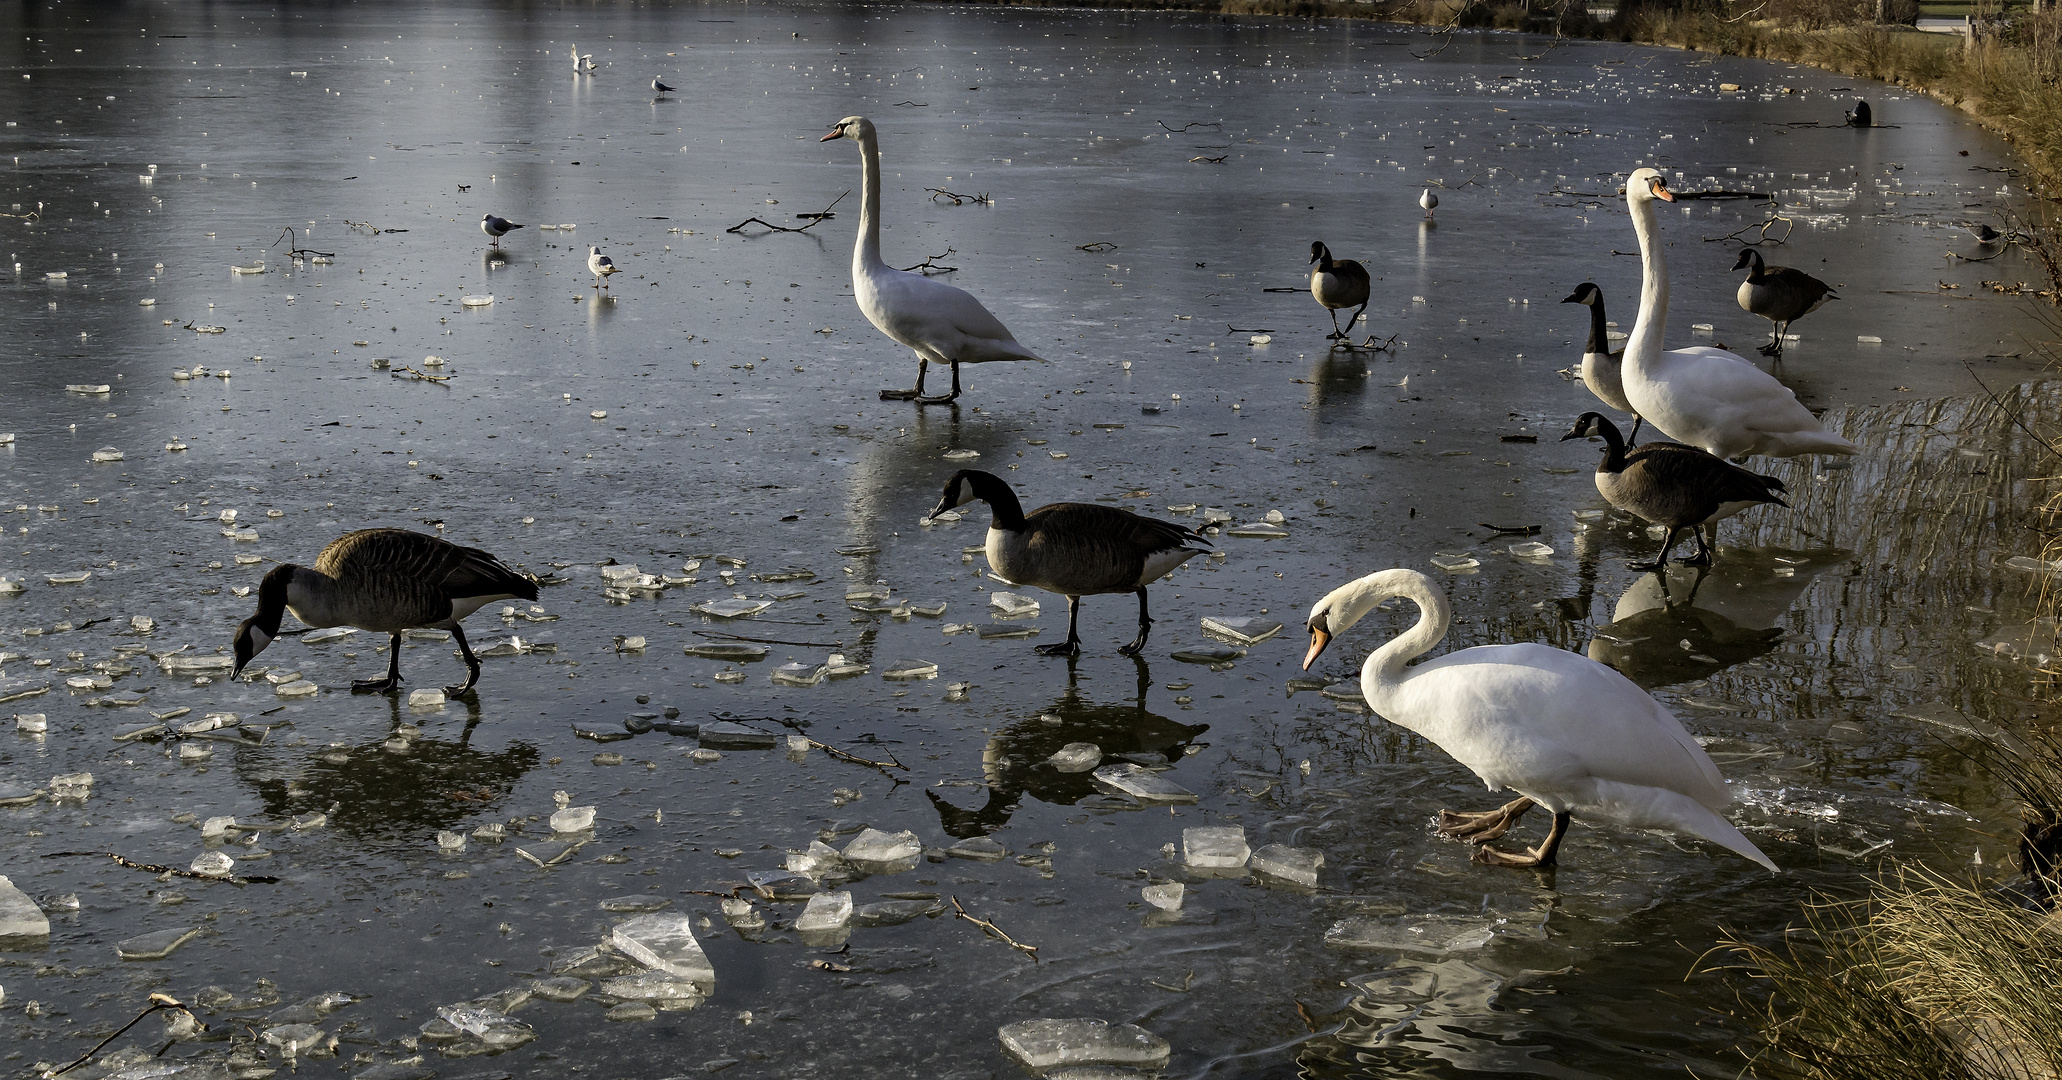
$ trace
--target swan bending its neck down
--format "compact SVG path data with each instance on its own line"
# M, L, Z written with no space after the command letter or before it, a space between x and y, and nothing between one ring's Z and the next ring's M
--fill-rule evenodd
M1478 861L1513 866L1553 866L1571 816L1632 827L1683 832L1719 844L1773 871L1774 864L1718 812L1733 801L1715 765L1664 706L1617 671L1578 654L1533 643L1481 646L1457 651L1406 670L1406 664L1444 639L1450 620L1450 606L1429 577L1412 569L1392 569L1368 576L1330 593L1314 606L1308 619L1311 641L1306 670L1332 641L1388 598L1407 598L1421 609L1418 623L1374 652L1362 666L1361 688L1370 706L1387 720L1422 735L1474 772L1492 791L1508 787L1523 797L1497 810L1472 815L1442 811L1440 833L1474 842ZM1487 846L1536 803L1555 814L1550 833L1536 849L1517 855Z
M1016 341L1002 323L968 292L919 274L888 267L880 256L880 158L875 127L867 118L849 115L819 141L849 138L858 142L863 162L862 210L852 269L856 301L864 314L882 333L912 349L920 360L919 374L913 390L882 390L881 400L914 400L920 404L943 404L960 396L960 364L1010 360L1045 361ZM950 364L953 386L948 395L926 397L923 390L929 364Z
M1857 446L1826 430L1781 382L1734 353L1707 346L1664 351L1662 347L1669 299L1665 254L1656 239L1655 200L1675 201L1659 171L1642 167L1629 177L1625 194L1643 258L1643 286L1639 312L1624 351L1620 371L1624 393L1634 412L1678 442L1701 447L1725 459L1754 454L1783 457L1811 454L1855 454Z

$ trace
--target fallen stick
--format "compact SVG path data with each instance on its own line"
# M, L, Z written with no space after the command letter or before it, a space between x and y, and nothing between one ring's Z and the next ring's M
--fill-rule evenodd
M153 992L149 997L150 1004L134 1018L98 1043L79 1058L64 1066L41 1074L42 1080L48 1080L69 1071L86 1062L108 1044L154 1012L170 1008L185 1010L185 1005L166 994ZM195 1019L201 1030L205 1031L207 1026Z
M116 853L93 851L63 851L44 854L43 858L66 857L106 857L125 867L153 873L170 874L205 881L222 881L234 884L277 883L280 879L273 876L211 876L192 871L156 864L137 863Z
M955 895L949 898L958 917L974 923L996 936L1007 945L1030 955L1034 961L1038 960L1038 947L1024 944L1014 939L991 921L979 918L966 911Z
M797 217L810 219L809 224L798 227L789 227L777 225L754 216L726 230L726 233L739 233L750 224L757 223L774 232L786 232L795 233L804 232L813 227L834 216L831 211L842 199L850 194L849 189L831 203L824 211L812 214L798 214Z

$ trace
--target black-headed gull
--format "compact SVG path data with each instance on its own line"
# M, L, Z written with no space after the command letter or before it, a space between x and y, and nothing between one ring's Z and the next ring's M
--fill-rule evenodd
M493 239L493 246L498 247L500 238L511 231L525 227L524 225L516 223L489 213L483 216L480 226L481 231Z
M596 288L605 288L607 277L620 271L611 258L601 253L598 247L591 246L587 266L591 273L596 276Z

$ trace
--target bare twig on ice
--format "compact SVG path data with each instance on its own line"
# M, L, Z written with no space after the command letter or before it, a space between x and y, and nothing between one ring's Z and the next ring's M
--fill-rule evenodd
M276 883L280 880L272 876L211 876L193 871L156 864L137 863L116 853L95 851L63 851L44 854L43 858L68 857L105 857L124 867L160 874L168 874L200 880L229 882L233 884Z
M825 211L812 214L798 214L797 217L810 219L809 224L798 227L789 227L777 225L755 216L725 230L728 233L739 233L750 225L756 223L773 232L803 232L834 216L831 211L845 197L850 194L849 189L829 205Z
M291 258L300 259L313 256L326 257L334 257L335 253L303 248L298 245L297 232L291 227L283 227L282 239L286 240L292 245L286 254ZM277 239L273 246L277 246Z
M1163 121L1154 121L1168 132L1179 133L1185 132L1195 128L1204 128L1221 129L1221 122L1189 122L1180 127L1175 127L1168 125Z
M994 201L988 193L982 193L971 195L960 194L937 188L926 188L933 201L945 201L949 200L952 205L960 205L964 202L972 202L985 205L993 205Z
M1705 242L1721 242L1731 240L1738 240L1748 246L1759 246L1763 244L1779 245L1785 243L1794 227L1794 220L1783 216L1772 214L1763 222L1744 226L1723 236L1703 238ZM1743 239L1744 234L1758 230L1759 238L1751 240ZM1770 232L1780 222L1783 228L1780 236L1771 236Z
M1011 947L1029 955L1036 961L1038 947L1025 944L1014 939L991 921L977 917L966 911L955 895L950 900L958 917L974 923L995 936Z
M923 261L910 267L898 268L906 272L918 272L926 276L955 272L960 268L938 264L936 260L944 258L954 253L954 249L948 247L947 251L939 255L928 257Z
M50 1080L85 1063L112 1041L127 1031L152 1013L167 1009L177 1009L185 1012L186 1007L182 1003L168 995L155 992L149 995L149 1005L128 1023L109 1035L76 1060L62 1067L39 1074L42 1080ZM195 1022L203 1032L208 1025L200 1023L195 1017Z

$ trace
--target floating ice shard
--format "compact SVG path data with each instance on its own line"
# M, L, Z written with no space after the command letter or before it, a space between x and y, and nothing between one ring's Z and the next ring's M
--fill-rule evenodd
M738 597L733 597L694 605L692 610L711 616L729 619L755 615L771 606L771 601L756 601Z
M107 384L68 384L65 388L67 392L90 395L106 394L111 392L111 386Z
M697 1003L707 995L695 981L679 977L663 971L654 970L604 979L597 986L598 993L632 1002Z
M453 853L463 851L467 845L468 839L467 835L462 832L447 830L441 830L436 833L435 840L437 846L440 850Z
M484 307L495 303L495 296L491 294L484 295L466 295L461 298L461 304L466 307Z
M1205 664L1219 664L1228 663L1246 655L1246 649L1223 646L1200 646L1173 651L1171 658L1181 662Z
M234 656L219 654L212 655L183 653L170 653L157 657L162 670L171 675L199 675L226 674L236 666Z
M721 910L727 922L733 927L739 929L756 929L764 927L766 921L762 912L748 900L726 898L721 901Z
M319 684L304 680L297 680L276 686L275 695L282 698L294 698L312 696L320 692ZM426 693L438 693L440 697L435 704L441 704L441 691L428 691L418 690L410 694L410 707L415 708L427 707L416 703L415 695Z
M437 688L422 688L411 691L408 697L408 706L412 709L427 709L440 708L445 704L447 699L444 691Z
M771 651L765 646L721 642L688 643L683 649L686 655L740 663L763 661Z
M774 748L779 742L779 736L739 724L727 722L712 722L699 725L698 740L701 748L716 750L761 750Z
M1522 558L1544 558L1552 555L1556 552L1551 546L1535 541L1528 541L1512 545L1507 549L1515 556Z
M613 929L610 941L626 955L655 970L693 982L705 989L713 989L716 977L714 969L693 933L690 916L673 914L645 914L628 920Z
M205 838L219 838L237 830L237 819L232 816L214 816L206 819L202 824L201 835Z
M92 575L91 571L46 575L46 580L53 585L68 585L79 584L89 579Z
M1195 803L1198 799L1197 795L1165 778L1163 774L1128 761L1103 766L1094 771L1093 779L1099 783L1142 802L1173 803Z
M826 675L826 666L797 662L780 665L771 673L771 680L778 684L798 686L816 686Z
M1034 624L1024 623L995 623L977 628L980 640L1013 639L1020 639L1038 636L1041 632L1041 628Z
M990 598L991 606L998 610L1003 617L1021 616L1039 613L1041 605L1037 600L1020 594L1008 592L994 592Z
M303 644L319 644L339 639L359 632L356 628L344 627L329 627L314 630L302 636L301 640Z
M554 833L577 833L591 827L594 821L597 808L593 806L565 807L556 811L550 816L549 823Z
M1259 617L1204 617L1201 621L1201 628L1204 633L1223 638L1245 645L1254 644L1272 637L1281 632L1283 623Z
M5 875L0 875L0 941L29 938L48 938L50 931L48 918L36 903L23 893Z
M883 901L856 907L851 918L852 925L869 927L901 925L915 918L944 910L943 905L935 900L900 899Z
M1069 774L1090 771L1099 764L1103 756L1100 748L1095 743L1076 742L1067 744L1050 756L1045 763L1059 772Z
M1337 922L1324 933L1324 944L1337 948L1403 951L1441 956L1484 948L1499 937L1544 940L1546 932L1540 922L1516 922L1506 917L1418 915L1414 916L1353 916Z
M884 667L883 678L889 680L918 680L935 678L940 673L937 663L924 660L905 659L896 661Z
M1067 1066L1118 1066L1157 1070L1167 1063L1171 1050L1167 1041L1131 1024L1111 1025L1099 1019L1070 1019L1044 1018L1005 1025L997 1031L1004 1050L1036 1073Z
M818 932L839 930L848 925L854 909L850 891L841 891L812 895L804 909L795 920L794 929L800 932Z
M1188 828L1183 831L1183 860L1190 866L1206 868L1234 868L1244 866L1250 855L1242 826L1208 826Z
M979 452L971 449L955 449L945 453L942 459L950 461L958 461L975 459L981 456Z
M124 460L123 452L115 447L109 446L94 451L91 456L91 460L98 463L116 462Z
M48 732L48 724L47 715L42 713L20 714L15 716L18 731L28 734L42 734Z
M915 859L922 854L922 842L913 832L903 831L892 834L866 827L843 850L844 859L857 863L892 863Z
M537 1035L527 1024L501 1013L466 1005L437 1008L438 1016L457 1029L479 1039L489 1047L499 1050L513 1049L532 1041Z
M818 877L843 865L843 857L834 849L820 840L812 840L808 848L801 852L790 852L785 861L785 868L789 871L814 877Z
M189 868L195 873L208 877L228 877L233 869L235 860L223 852L215 851L204 853L193 860Z
M1180 882L1170 882L1165 884L1145 886L1141 890L1141 898L1153 907L1163 911L1178 911L1182 907L1186 885Z
M1252 853L1248 865L1259 874L1307 887L1316 887L1318 879L1318 871L1324 863L1323 853L1315 849L1291 847L1279 844L1270 844Z
M947 856L985 862L999 861L1008 854L1007 848L989 836L976 836L959 841L946 849Z
M840 653L833 653L828 655L824 670L824 676L833 680L858 676L866 674L870 669L869 665L849 661L845 655Z
M129 961L151 961L164 959L200 933L200 928L175 928L141 935L120 941L115 945L118 958Z
M1479 568L1479 560L1465 553L1455 554L1438 553L1430 557L1430 561L1436 568L1450 572L1457 572Z

